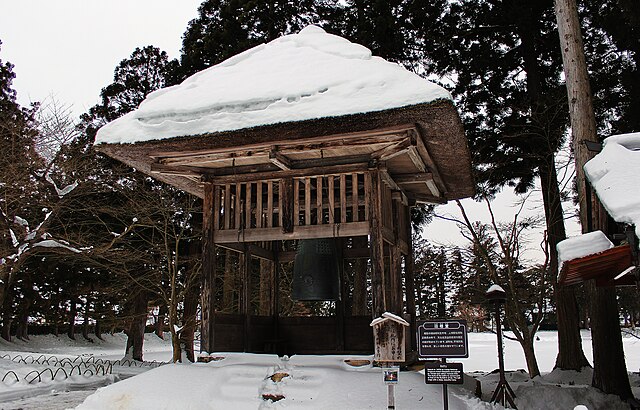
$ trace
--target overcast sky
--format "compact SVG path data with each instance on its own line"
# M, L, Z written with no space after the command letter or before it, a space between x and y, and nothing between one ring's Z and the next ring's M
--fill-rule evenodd
M14 87L18 92L19 103L26 105L31 101L41 101L53 93L64 104L73 104L72 111L78 115L97 103L100 89L112 82L114 68L122 59L127 58L136 47L154 45L167 52L171 58L178 57L181 46L181 39L189 21L197 16L197 8L202 0L0 0L0 38L1 42L0 59L14 64L16 76Z
M97 102L101 88L111 83L115 66L137 47L153 45L167 52L171 58L178 57L181 46L181 39L189 21L196 17L200 0L0 0L0 37L2 41L0 60L13 62L17 76L14 84L21 105L27 105L32 101L41 101L53 94L60 102L71 106L74 114L78 115L86 111ZM436 219L425 231L428 238L442 244L459 244L464 243L454 223ZM511 221L518 206L518 198L509 193L500 196L494 207L499 219ZM472 219L488 222L489 216L484 205L465 201ZM536 192L528 199L525 215L540 215L542 211L540 193ZM529 238L534 251L527 254L530 258L539 260L542 256L538 245L542 239L542 228ZM437 207L437 213L460 219L456 205L451 205ZM569 234L578 234L577 224L573 222L568 225Z

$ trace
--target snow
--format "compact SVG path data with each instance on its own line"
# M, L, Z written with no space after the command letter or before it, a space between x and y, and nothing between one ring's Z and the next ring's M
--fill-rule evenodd
M0 409L72 408L85 400L78 409L229 409L353 409L384 408L386 403L386 387L382 380L382 369L370 365L371 356L285 356L232 353L213 353L222 360L207 363L167 365L150 370L132 367L128 376L138 375L100 389L85 399L85 393L61 384L51 384L45 389L23 394L23 399L13 399L5 393L16 388L0 384ZM506 376L517 397L516 404L523 409L571 409L581 404L590 409L628 409L616 396L605 395L590 387L592 369L586 368L580 372L552 370L557 352L557 331L540 331L535 342L536 354L543 376L531 379L523 369L527 365L518 342L504 338ZM0 340L0 355L29 352L109 359L121 359L127 336L120 334L104 335L105 341L88 342L79 337L74 342L65 336L33 336L30 342L18 341L11 343ZM482 383L483 400L488 401L500 377L493 371L498 365L495 333L471 333L469 335L470 358L455 360L463 363L465 371ZM401 371L396 389L397 409L442 409L441 385L425 385L423 373L415 371ZM501 408L478 401L467 388L452 385L448 388L451 409L482 409ZM146 334L144 359L166 361L171 359L170 335L166 334L164 341L151 334ZM639 371L640 355L635 354L640 346L639 331L633 337L628 330L622 336L629 371ZM584 351L588 359L592 359L590 331L582 330L581 334ZM640 394L640 376L630 373L630 380L636 396ZM275 396L281 393L285 398L277 402L262 399L262 394ZM356 367L345 364L346 359L362 360L365 364ZM15 367L26 370L30 365L18 363ZM277 382L269 377L280 373L281 381ZM507 330L504 335L514 336Z
M59 198L63 197L75 189L78 185L77 181L64 187L61 190L53 180L49 174L45 174L45 180L52 184Z
M558 243L557 247L560 269L561 271L563 263L572 260L599 253L614 247L613 243L611 242L603 232L598 230L598 231L591 232L566 239Z
M395 321L405 326L409 326L409 324L406 320L399 316L390 312L384 312L382 315L382 317L390 319Z
M500 285L494 284L490 286L486 292L486 293L497 292L505 292L503 288Z
M156 91L148 95L138 109L102 127L96 137L96 143L130 143L174 137L226 131L280 123L386 110L451 98L447 91L396 64L374 56L366 47L352 43L341 37L329 34L319 27L311 25L296 34L287 35L248 50L188 78L181 84Z
M631 133L612 136L605 139L602 151L584 165L584 169L600 200L607 211L615 221L635 225L636 235L640 237L640 177L640 133Z
M81 251L77 249L64 244L59 242L55 240L44 240L33 244L33 247L41 247L56 248L54 247L63 248L69 250L75 253L81 253Z

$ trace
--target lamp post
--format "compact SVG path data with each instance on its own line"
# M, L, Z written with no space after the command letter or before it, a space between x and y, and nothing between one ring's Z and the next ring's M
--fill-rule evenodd
M499 371L500 379L490 401L495 403L499 403L505 407L507 402L513 409L518 409L517 408L514 402L515 395L512 389L509 385L505 377L504 366L503 339L502 338L500 306L506 302L506 293L503 288L498 285L494 284L486 291L486 298L488 302L494 306L496 328L498 349Z

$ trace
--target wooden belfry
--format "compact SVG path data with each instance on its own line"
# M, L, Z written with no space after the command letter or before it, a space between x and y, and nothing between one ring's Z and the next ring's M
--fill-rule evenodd
M292 120L194 135L135 141L131 144L106 143L98 146L99 150L161 180L203 198L202 351L279 351L285 353L373 352L373 339L369 321L387 311L407 317L415 332L415 291L413 282L410 208L419 203L441 203L473 194L470 158L459 116L451 101L445 98L436 98L431 101L392 108L300 119L292 102ZM370 293L372 304L369 315L351 316L343 307L348 293L343 291L333 316L315 317L311 316L285 317L280 315L279 264L294 260L294 252L282 248L284 241L335 237L342 245L342 258L363 258L370 261L370 284L359 284ZM240 313L224 313L216 310L216 275L222 262L217 248L237 252L242 285ZM256 258L266 262L260 277L269 280L268 306L256 313L251 304L251 264ZM316 27L308 32L302 40L316 47L317 38L328 35ZM143 122L148 118L141 114L136 119ZM417 77L411 81L425 82ZM338 41L332 36L327 41Z

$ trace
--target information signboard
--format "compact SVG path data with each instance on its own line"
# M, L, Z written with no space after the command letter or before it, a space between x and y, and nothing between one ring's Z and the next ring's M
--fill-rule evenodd
M417 334L418 355L420 359L431 358L466 358L469 356L468 349L467 324L465 320L427 320L425 321L418 321Z
M445 363L425 362L425 384L463 384L463 367L462 363Z

